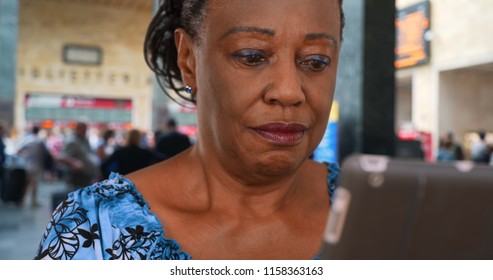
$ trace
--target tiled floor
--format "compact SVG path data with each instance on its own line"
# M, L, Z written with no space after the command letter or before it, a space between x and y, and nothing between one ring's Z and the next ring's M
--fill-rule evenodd
M39 242L46 226L50 219L52 210L51 207L51 194L65 189L64 183L58 182L52 182L48 183L44 182L39 187L38 196L41 207L32 208L29 203L22 207L18 207L13 204L0 203L0 260L28 260L33 259Z

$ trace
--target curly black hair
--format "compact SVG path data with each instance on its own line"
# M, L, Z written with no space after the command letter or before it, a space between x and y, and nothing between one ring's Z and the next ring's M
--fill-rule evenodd
M199 40L198 36L205 18L205 10L208 0L161 0L158 10L149 25L144 43L144 54L146 63L155 74L160 87L170 98L179 104L183 105L189 102L195 103L194 96L184 93L183 83L180 70L177 64L177 59L178 53L175 45L174 36L174 31L178 28L183 28L190 36L194 40ZM343 0L339 0L340 10L341 41L345 20L344 13L342 7ZM169 94L165 87L172 89L181 100L178 100L173 94Z

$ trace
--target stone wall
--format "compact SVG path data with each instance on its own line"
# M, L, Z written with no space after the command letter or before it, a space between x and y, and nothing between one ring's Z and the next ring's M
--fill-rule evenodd
M92 4L76 1L34 0L21 0L20 9L17 69L17 78L16 123L22 127L24 123L24 96L28 93L41 93L63 95L78 95L101 98L113 98L132 99L133 104L132 115L132 126L144 129L150 129L151 121L152 87L152 76L143 59L143 43L147 25L152 15L152 9L147 9L114 5ZM102 60L100 65L88 65L65 63L63 57L63 48L67 44L96 47L102 50Z

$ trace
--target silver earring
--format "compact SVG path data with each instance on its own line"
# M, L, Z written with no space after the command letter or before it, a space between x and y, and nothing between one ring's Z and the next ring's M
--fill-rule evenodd
M187 94L191 94L192 92L192 87L187 85L186 87L185 85L185 91Z

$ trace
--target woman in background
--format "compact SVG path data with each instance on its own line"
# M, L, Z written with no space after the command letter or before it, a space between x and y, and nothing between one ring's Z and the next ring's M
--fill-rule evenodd
M156 163L165 159L166 158L146 148L140 147L140 144L142 135L139 130L133 129L128 132L125 146L120 148L115 151L102 162L101 167L101 172L104 177L108 177L112 171L124 175L138 170Z

